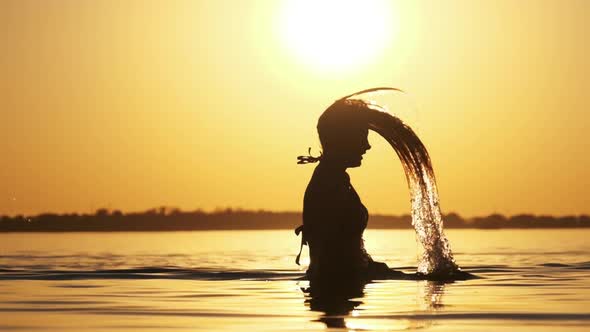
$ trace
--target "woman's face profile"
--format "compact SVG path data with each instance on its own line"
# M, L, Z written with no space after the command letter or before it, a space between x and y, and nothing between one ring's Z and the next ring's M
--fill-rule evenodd
M360 128L356 134L351 137L353 140L350 146L350 161L347 167L357 167L361 165L362 157L371 147L368 141L368 128Z
M330 147L330 151L326 151L334 157L346 167L357 167L361 166L362 157L371 147L368 141L368 128L364 127L359 127L355 128L351 128L341 133L339 138L334 141L334 145Z
M362 157L371 147L368 141L369 122L368 115L368 107L364 102L351 100L338 101L331 105L319 118L317 127L319 136L323 150L323 159L344 168L355 167L359 167L362 161Z

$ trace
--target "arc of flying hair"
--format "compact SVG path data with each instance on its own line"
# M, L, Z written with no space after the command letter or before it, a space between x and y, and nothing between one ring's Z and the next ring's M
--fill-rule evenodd
M377 87L375 88L371 88L360 91L346 96L335 101L337 102L341 102L351 97L367 93L379 91L396 91L406 93L402 90L397 88L389 87ZM307 156L297 156L297 164L303 164L314 163L320 161L323 155L321 151L319 156L315 157L311 155L311 147L309 147ZM380 108L382 107L378 105L373 105Z
M349 95L339 99L336 101L342 101L358 95L372 92L381 91L396 91L404 93L406 92L402 90L397 88L389 87L378 87L376 88L372 88L363 90Z

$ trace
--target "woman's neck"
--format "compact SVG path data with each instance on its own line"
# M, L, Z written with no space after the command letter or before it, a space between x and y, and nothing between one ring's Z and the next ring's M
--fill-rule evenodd
M321 159L319 164L323 166L322 167L326 169L330 169L330 171L338 173L345 173L347 167L343 162L324 154Z

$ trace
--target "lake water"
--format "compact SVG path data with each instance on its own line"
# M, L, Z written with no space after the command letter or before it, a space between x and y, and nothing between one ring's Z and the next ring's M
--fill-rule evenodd
M482 278L445 284L423 281L383 280L366 285L359 296L336 303L336 307L311 301L304 291L309 282L296 279L303 275L305 266L299 267L294 263L300 240L290 231L235 231L124 233L26 233L0 234L0 330L170 331L175 330L207 331L310 331L331 328L353 331L388 331L417 329L439 331L589 331L590 325L590 230L446 230L457 262L465 270ZM367 250L376 259L407 272L414 272L419 252L413 230L367 230L365 236Z

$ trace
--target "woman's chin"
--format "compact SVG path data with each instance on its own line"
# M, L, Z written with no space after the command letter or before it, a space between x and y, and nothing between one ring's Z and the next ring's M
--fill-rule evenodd
M356 160L358 161L354 161L350 163L348 167L354 168L352 167L357 167L361 166L362 163L361 160Z

